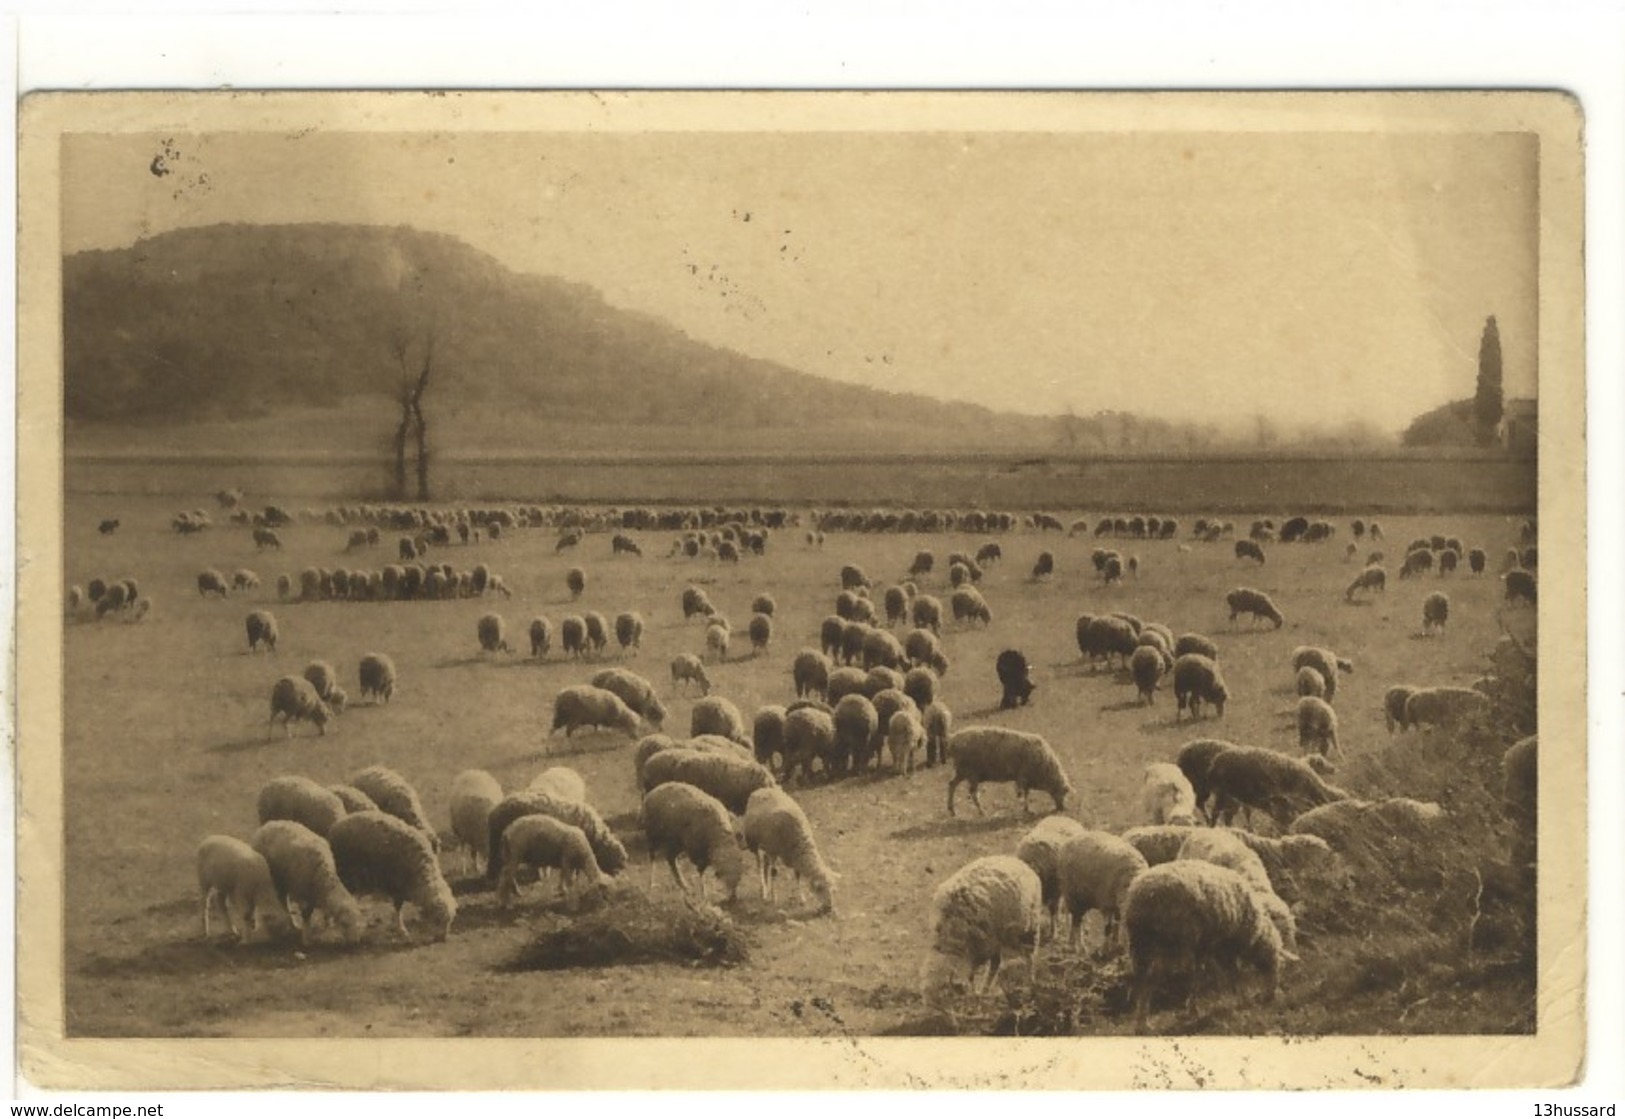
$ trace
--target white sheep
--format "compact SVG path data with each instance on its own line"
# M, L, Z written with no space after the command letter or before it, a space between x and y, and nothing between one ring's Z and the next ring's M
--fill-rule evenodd
M665 858L678 887L686 894L689 887L677 864L678 855L686 855L698 873L702 899L709 900L704 873L712 868L725 889L728 901L734 898L745 869L741 841L728 810L721 801L692 785L676 781L655 786L643 799L642 819L650 854L650 889L652 893L657 858ZM651 763L672 753L667 751L651 759Z
M1317 749L1322 757L1328 756L1335 751L1342 754L1338 741L1338 721L1336 712L1326 700L1312 695L1304 695L1299 699L1296 715L1299 746L1300 750L1306 752L1313 747Z
M1404 726L1412 727L1433 726L1451 726L1489 713L1491 705L1488 695L1471 688L1457 687L1430 687L1417 689L1405 700Z
M336 822L328 837L340 879L353 895L384 894L394 905L397 927L404 937L411 938L403 918L403 905L411 901L422 918L430 922L435 940L445 940L457 912L457 904L442 873L428 834L383 811L353 813Z
M810 707L787 711L784 738L785 763L783 772L786 782L799 770L803 782L810 781L813 761L818 761L827 767L834 751L835 729L833 717L829 712Z
M328 701L333 690L337 685L338 675L332 665L327 662L318 660L310 662L303 671L302 675L315 688L318 695L323 701Z
M1141 825L1122 832L1122 838L1140 852L1150 867L1173 861L1186 840L1197 825L1171 824L1156 825Z
M1154 703L1154 694L1171 663L1166 654L1157 647L1143 643L1136 647L1130 660L1129 667L1141 700L1148 705Z
M955 770L948 786L948 812L954 816L955 791L961 782L969 782L971 800L980 814L984 814L978 795L979 785L985 782L1014 782L1024 813L1029 812L1028 795L1033 788L1047 793L1054 799L1056 811L1064 811L1073 789L1052 747L1040 736L996 726L972 726L953 733L947 744L948 758Z
M563 728L568 739L575 729L607 727L617 729L630 736L638 734L640 722L636 713L615 693L590 685L572 685L559 690L554 701L551 734Z
M705 641L707 654L720 662L727 662L728 656L731 631L725 626L714 621L706 627Z
M643 676L624 668L610 668L600 671L591 678L590 685L615 693L635 713L652 727L660 728L668 712L657 696L654 686Z
M452 833L476 874L480 871L482 862L489 860L489 841L487 823L490 812L504 797L500 783L487 771L476 769L461 771L453 780L450 791L450 820Z
M925 994L934 1002L961 966L968 966L971 992L977 992L977 974L985 964L988 969L984 990L992 990L1007 952L1027 956L1030 973L1043 913L1042 887L1037 875L1027 864L1012 856L996 855L975 859L942 882L933 894L931 914L931 948L925 967Z
M1297 959L1283 944L1278 930L1265 912L1254 890L1235 871L1198 860L1178 860L1144 870L1130 886L1124 902L1123 917L1132 967L1137 1030L1147 1029L1153 983L1177 975L1189 983L1188 1008L1194 1007L1196 987L1202 965L1211 962L1232 973L1244 963L1257 967L1269 984L1269 998L1277 997L1281 963Z
M257 610L248 614L245 619L246 636L251 653L257 651L262 644L269 652L274 652L279 636L277 621L270 611Z
M947 743L952 733L953 716L951 710L940 700L927 704L922 711L921 718L926 734L926 763L928 767L936 765L939 760L947 762Z
M775 786L777 782L769 769L752 759L713 751L680 747L659 751L645 761L641 769L642 789L646 793L666 783L685 783L702 790L722 803L732 812L743 815L750 797L756 790Z
M827 696L829 677L832 667L827 657L817 649L804 648L794 657L792 672L797 698L815 695L822 698Z
M1295 694L1301 697L1308 697L1325 698L1328 686L1326 680L1318 670L1311 666L1305 665L1297 670L1295 678Z
M345 940L353 942L360 937L363 925L360 907L338 876L332 850L324 837L301 823L288 819L274 819L264 822L251 839L253 848L262 855L270 869L276 895L285 914L290 902L300 914L301 943L308 944L313 914L319 910L331 924L336 924Z
M916 757L925 747L926 733L918 712L905 709L894 711L887 723L886 740L893 771L908 774L913 772Z
M1147 861L1132 844L1118 836L1099 831L1086 831L1062 844L1057 856L1058 886L1061 904L1072 921L1070 943L1075 948L1080 940L1082 917L1091 910L1100 910L1104 919L1102 949L1109 952L1116 939L1125 896L1133 879L1147 868Z
M361 811L378 810L378 806L368 795L351 785L345 784L335 784L327 787L342 803L346 814Z
M439 838L424 809L416 789L400 773L381 765L374 765L357 772L349 779L349 784L370 798L379 810L398 819L424 834L434 851L439 851Z
M561 892L567 903L574 897L573 889L579 881L590 887L602 887L607 880L600 870L587 837L581 829L545 815L533 814L518 818L508 825L502 836L502 869L497 888L497 898L502 908L508 908L518 893L517 876L521 867L530 866L546 872L555 869L559 871Z
M1177 657L1173 670L1177 720L1180 711L1189 710L1193 718L1200 717L1203 703L1212 703L1219 717L1223 716L1228 694L1227 686L1217 662L1199 654L1191 653Z
M292 722L308 719L318 727L319 734L325 734L325 727L331 717L332 711L318 696L314 687L302 677L285 676L278 679L273 686L270 699L270 713L266 738L270 739L277 716L283 717L286 737L292 737Z
M287 911L277 898L269 865L263 856L242 840L230 836L210 835L200 843L197 853L198 882L202 895L202 913L205 939L211 935L211 911L217 897L232 934L245 942L251 933L263 930L268 935L279 935L289 927Z
M527 791L545 793L560 800L579 803L587 803L587 788L584 778L575 770L569 767L555 766L542 771L527 786Z
M715 735L748 745L751 741L742 713L732 701L720 696L706 696L695 703L691 711L690 736Z
M1240 833L1224 828L1199 828L1192 831L1178 853L1177 859L1198 860L1225 867L1238 873L1257 894L1265 913L1276 927L1287 951L1296 951L1296 922L1291 910L1275 891L1272 881L1259 855L1240 837Z
M700 658L692 654L680 654L671 661L670 670L674 690L692 681L699 685L702 696L709 693L710 683L704 666Z
M1146 767L1142 784L1141 801L1148 823L1155 825L1173 824L1191 826L1197 824L1197 803L1195 791L1190 781L1177 765L1172 763L1153 763Z
M1294 671L1307 667L1313 669L1321 676L1324 686L1324 697L1329 703L1335 699L1340 673L1352 673L1354 668L1352 661L1339 657L1330 649L1314 646L1299 646L1294 649L1291 660ZM1298 692L1300 695L1313 693Z
M810 822L799 804L779 787L757 789L749 796L743 821L743 836L747 849L757 856L763 897L776 900L778 866L787 866L795 877L798 902L801 897L802 881L810 882L821 913L835 914L834 887L839 878L828 866L817 849Z
M531 656L538 658L544 658L551 647L552 629L550 621L545 616L536 616L530 623L528 632L531 648Z
M515 819L532 814L543 814L578 828L586 835L598 865L606 874L615 875L626 867L628 858L625 848L593 807L585 802L562 799L544 791L526 790L508 795L492 809L487 818L489 856L486 869L486 880L494 885L499 881L502 867L501 838L504 831Z
M1056 814L1044 818L1019 841L1015 855L1032 868L1040 879L1044 909L1048 916L1053 940L1058 929L1057 914L1060 899L1059 866L1059 850L1070 840L1084 834L1086 830L1080 822L1067 816Z
M289 775L273 778L261 787L257 800L258 819L261 824L274 820L285 820L298 822L320 836L325 836L336 821L346 815L348 810L337 795L313 780L302 776Z
M360 697L365 698L371 695L386 703L391 699L396 681L396 673L395 666L391 658L384 654L376 653L367 653L359 663Z

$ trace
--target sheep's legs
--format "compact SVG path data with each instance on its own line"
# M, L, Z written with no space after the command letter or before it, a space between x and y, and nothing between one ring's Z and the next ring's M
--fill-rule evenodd
M397 927L404 938L410 941L412 936L404 921L403 902L395 902L395 911Z
M216 891L212 887L204 891L202 912L205 941L211 936L211 910Z

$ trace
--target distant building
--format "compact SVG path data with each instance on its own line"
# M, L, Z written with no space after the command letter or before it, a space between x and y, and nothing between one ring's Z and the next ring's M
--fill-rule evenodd
M1535 454L1538 443L1538 414L1537 401L1533 398L1506 400L1499 430L1500 443L1509 451L1519 454Z

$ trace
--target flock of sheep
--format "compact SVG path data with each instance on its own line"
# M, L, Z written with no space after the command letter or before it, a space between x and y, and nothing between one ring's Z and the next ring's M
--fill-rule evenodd
M1127 953L1139 1026L1145 1028L1154 993L1176 977L1195 994L1197 973L1232 977L1249 965L1275 990L1283 964L1297 959L1293 901L1339 878L1339 842L1359 829L1438 819L1439 806L1403 799L1364 799L1330 782L1341 750L1335 704L1339 677L1355 665L1328 648L1300 646L1282 668L1294 687L1300 757L1203 736L1145 770L1141 825L1119 834L1089 829L1065 814L1075 785L1048 740L994 723L957 727L941 692L955 629L992 627L995 614L979 584L1004 551L991 539L975 553L947 556L942 597L922 588L939 569L935 554L921 550L897 582L881 586L853 563L831 573L832 611L788 660L785 700L746 714L713 689L706 665L727 661L734 630L697 584L680 592L682 618L698 620L695 649L671 659L670 688L698 688L685 738L666 733L667 711L654 682L623 664L603 667L553 695L551 733L606 732L627 736L651 871L664 859L679 889L709 903L708 871L727 902L736 896L752 854L762 897L775 899L781 871L812 890L818 913L836 915L837 876L820 852L814 822L790 790L887 768L906 779L940 763L947 769L947 814L962 784L979 813L981 786L1010 783L1026 813L1032 791L1046 794L1054 810L1009 850L989 851L943 879L930 898L926 993L938 1000L968 968L971 990L992 985L1007 956L1029 957L1068 926L1075 950L1088 912L1105 919L1101 951ZM441 866L441 832L407 779L375 765L332 787L292 774L263 785L256 801L260 827L246 839L212 834L196 851L206 936L217 899L234 934L311 937L318 916L348 942L362 934L361 896L380 895L392 902L401 934L408 902L437 939L450 935L458 907ZM670 557L732 563L764 555L785 530L803 529L810 548L837 532L1089 532L1087 521L976 512L794 513L783 510L418 509L361 505L293 516L274 506L249 514L234 490L218 499L261 549L280 550L278 530L302 523L344 528L347 553L381 546L380 531L399 532L399 562L372 569L312 568L276 580L281 600L398 601L511 594L490 567L429 561L426 552L534 527L558 531L556 551L580 548L595 533L611 533L612 556L644 556L630 529L676 531ZM554 766L510 792L483 770L458 773L443 813L448 835L503 908L516 903L527 870L557 879L569 907L591 891L612 902L630 858L575 771ZM1077 616L1073 631L1083 663L1125 669L1144 705L1169 681L1178 718L1223 717L1231 696L1213 638L1122 612ZM529 656L561 656L581 666L638 654L645 620L630 608L610 618L593 611L528 621ZM349 701L332 664L319 660L271 684L268 732L307 720L323 735ZM1491 712L1485 688L1391 687L1383 705L1389 731L1456 726ZM1267 565L1267 546L1328 541L1339 527L1301 517L1256 523L1234 544L1237 561ZM1412 542L1399 577L1485 571L1485 551L1440 536ZM1506 752L1504 798L1533 858L1534 738ZM97 581L69 590L70 618L150 611L134 580ZM1005 709L1042 701L1022 650L1006 647L991 666ZM1534 527L1526 525L1503 570L1506 601L1535 603ZM1093 535L1131 541L1177 539L1175 518L1137 515L1098 521ZM396 693L396 666L385 653L368 653L355 668L361 698L387 704ZM747 628L752 657L772 655L777 604L766 592L755 595ZM1285 622L1269 595L1242 585L1223 597L1230 618ZM197 575L197 593L222 598L259 587L255 572L207 569ZM280 626L270 610L257 606L243 620L250 652L276 651ZM483 655L512 654L505 618L492 611L478 618L474 639ZM1096 548L1092 565L1103 586L1140 573L1140 557ZM1381 552L1373 552L1345 595L1386 590ZM1442 590L1424 600L1423 632L1443 629L1450 612ZM1234 525L1200 518L1191 535L1198 544L1235 537ZM174 518L177 533L203 532L212 521L201 509ZM573 600L584 592L586 573L573 567L565 579ZM1050 580L1056 561L1043 551L1030 579ZM1352 535L1380 542L1381 526L1355 520ZM1273 822L1274 837L1252 832L1253 812Z

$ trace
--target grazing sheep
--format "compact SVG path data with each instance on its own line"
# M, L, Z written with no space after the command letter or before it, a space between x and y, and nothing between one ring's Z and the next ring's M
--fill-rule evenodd
M582 617L585 645L596 656L601 657L606 649L609 636L609 627L606 619L601 613L594 611L586 611Z
M1206 963L1215 963L1228 975L1245 963L1258 969L1269 984L1269 1000L1277 996L1281 963L1297 959L1284 945L1278 930L1243 877L1232 870L1198 860L1179 860L1144 870L1130 886L1122 906L1132 970L1137 1030L1147 1029L1153 985L1177 975L1189 984L1187 1010L1194 1008L1199 969Z
M902 691L921 711L935 701L937 695L938 677L931 668L921 666L909 669L904 677Z
M1385 569L1378 563L1373 561L1353 580L1345 592L1345 599L1352 602L1356 593L1363 590L1368 591L1385 592L1387 575Z
M1314 669L1321 677L1324 684L1324 698L1329 702L1335 698L1340 673L1354 671L1353 662L1339 657L1332 650L1313 646L1300 646L1294 649L1291 660L1292 667L1297 670L1307 667Z
M1414 687L1399 685L1389 688L1385 694L1384 703L1385 718L1388 732L1392 734L1397 729L1401 731L1408 730L1411 725L1406 714L1409 699L1419 690Z
M803 783L810 780L812 763L817 760L823 763L827 770L834 751L835 727L832 713L812 708L798 708L787 713L784 732L785 754L784 776L787 781L799 769Z
M572 685L561 689L555 696L550 734L555 734L562 727L568 739L576 728L611 728L636 737L640 724L639 716L614 692L592 685Z
M1425 547L1413 547L1406 555L1399 574L1400 579L1408 579L1413 575L1432 570L1434 565L1434 557L1432 551Z
M1052 552L1044 551L1039 554L1031 572L1031 579L1036 580L1046 579L1053 574L1055 564Z
M1327 682L1320 672L1311 666L1306 665L1298 669L1295 678L1295 693L1300 697L1312 696L1319 698L1325 698L1327 687Z
M429 834L388 813L367 811L348 815L335 824L328 837L340 881L354 895L381 894L389 898L395 909L397 926L403 936L410 939L402 911L405 902L413 903L421 917L430 923L435 940L445 940L457 911L457 904L441 871Z
M715 735L749 746L750 739L742 713L732 701L720 696L714 697L707 696L696 702L692 708L690 731L691 736Z
M278 901L269 865L262 855L240 839L223 835L210 835L201 842L197 851L197 869L199 886L202 893L202 913L205 939L212 934L210 918L217 897L231 932L241 941L246 941L251 933L263 930L269 935L280 935L288 926L287 909Z
M362 811L378 810L378 806L371 797L352 786L347 784L334 784L327 786L328 790L338 797L344 807L346 814Z
M1149 764L1145 770L1141 793L1141 803L1148 822L1153 825L1171 824L1193 826L1197 823L1198 800L1192 783L1178 765L1166 762Z
M1228 699L1228 690L1217 663L1206 657L1192 653L1177 657L1173 669L1177 721L1180 711L1188 709L1193 719L1201 716L1203 703L1212 703L1219 718L1223 717L1225 705Z
M1212 761L1221 752L1233 748L1235 744L1224 740L1205 738L1189 741L1182 746L1176 758L1176 763L1191 785L1195 796L1195 803L1207 822L1212 823L1212 817L1206 807L1211 790L1208 775Z
M396 682L396 671L392 659L385 654L368 653L360 660L359 667L360 695L364 698L370 695L377 697L379 701L387 703L391 699Z
M872 702L861 694L845 695L836 703L833 713L835 735L831 757L825 762L834 772L845 773L851 764L861 771L866 768L873 744L880 730L879 716Z
M775 900L779 865L788 867L794 876L799 901L803 880L811 884L819 913L835 914L834 887L839 878L828 866L816 846L810 822L799 804L779 787L768 787L753 792L747 803L742 829L746 848L757 856L763 897Z
M1262 566L1266 561L1264 551L1258 542L1251 539L1237 539L1234 544L1235 559L1252 559Z
M1503 574L1504 590L1504 599L1508 604L1524 600L1532 607L1536 605L1537 589L1534 573L1520 568L1515 568Z
M1447 548L1438 554L1438 573L1440 577L1453 572L1459 567L1460 554L1456 549Z
M548 618L541 616L534 617L529 626L529 634L531 650L531 656L544 659L551 647L552 628Z
M1168 664L1162 652L1153 646L1143 645L1138 647L1130 660L1130 670L1142 702L1148 705L1152 703L1161 678L1167 670Z
M1467 557L1469 569L1473 575L1478 576L1484 573L1487 563L1487 554L1483 548L1473 548L1468 552Z
M1216 661L1220 658L1218 647L1210 638L1198 633L1187 633L1178 637L1173 646L1172 653L1176 659L1187 654L1195 653Z
M792 674L798 699L812 694L827 698L829 678L832 667L827 657L816 649L804 648L795 657L792 667Z
M278 596L281 601L286 601L290 599L292 595L292 579L286 572L278 575L276 585Z
M1407 728L1429 726L1449 727L1482 716L1487 716L1491 709L1490 698L1483 693L1472 688L1456 687L1430 687L1416 689L1405 700L1403 727Z
M864 634L861 652L861 664L865 671L880 666L896 669L908 662L904 644L888 631L879 629L872 629Z
M257 610L247 615L245 621L246 634L251 653L256 652L261 644L274 653L278 638L278 626L275 618L269 611Z
M1342 753L1337 739L1338 722L1335 710L1323 699L1313 695L1303 695L1299 700L1296 714L1299 748L1306 753L1312 746L1317 749L1323 758L1335 751ZM1305 668L1299 672L1314 670Z
M1211 816L1227 825L1232 822L1238 809L1244 809L1249 820L1254 809L1265 812L1283 832L1295 817L1313 808L1348 798L1348 793L1326 783L1315 770L1304 761L1258 747L1233 746L1217 753L1209 764L1206 781L1215 801Z
M1031 867L1040 880L1043 907L1048 915L1052 940L1059 930L1057 917L1061 894L1060 890L1059 859L1061 848L1070 840L1085 833L1086 829L1077 820L1061 815L1052 815L1044 818L1023 837L1016 849L1016 856ZM1038 940L1042 943L1042 929Z
M319 909L331 924L337 924L345 941L353 942L361 936L363 921L359 905L339 877L331 848L325 837L294 820L274 819L263 823L252 838L252 847L263 856L270 869L276 895L284 915L290 902L300 913L301 943L308 945L313 916Z
M934 633L940 633L942 612L940 601L933 596L925 595L917 595L910 604L910 619L914 628L927 629Z
M968 966L970 992L977 993L977 976L985 964L988 969L983 991L993 988L1007 952L1027 956L1030 968L1043 914L1042 885L1030 866L1013 856L994 855L975 859L941 883L932 896L931 951L925 970L925 995L935 1002L961 966Z
M485 652L512 652L505 638L505 624L502 617L495 613L486 613L479 618L477 624L477 635L481 650Z
M939 677L947 675L950 665L950 661L942 649L938 636L925 629L912 629L904 638L903 646L906 660L909 665L929 668Z
M825 702L832 705L838 704L840 700L851 694L865 695L868 676L860 670L850 667L842 667L834 670L830 675L826 691Z
M1062 844L1057 857L1059 891L1062 904L1071 920L1071 945L1075 948L1079 942L1083 915L1092 910L1100 911L1105 921L1103 947L1109 951L1115 939L1128 890L1133 880L1147 869L1147 861L1135 847L1120 837L1101 831L1086 831Z
M671 661L670 670L674 690L685 685L689 682L697 683L703 696L709 693L710 683L703 664L698 657L691 654L680 654Z
M758 709L753 721L752 736L753 755L756 761L771 771L774 769L774 758L785 756L785 725L788 713L783 706L769 705Z
M533 814L520 817L508 825L501 838L502 852L502 869L497 888L497 898L501 908L509 908L518 892L517 876L521 868L528 866L544 871L559 870L561 890L567 902L572 899L572 891L577 882L585 880L589 887L601 887L605 881L587 837L581 829L546 815Z
M450 792L450 816L452 833L460 848L467 854L470 865L476 874L480 872L482 862L489 861L488 817L491 811L504 795L500 785L493 776L484 770L471 769L460 772L453 780Z
M198 574L196 582L200 597L205 597L210 594L217 594L222 598L228 597L229 592L227 582L223 574L214 569L208 569Z
M1218 828L1192 829L1177 856L1178 860L1195 860L1226 868L1239 874L1255 893L1262 908L1280 935L1284 946L1289 951L1297 951L1296 921L1289 907L1277 894L1262 859L1241 837L1247 833Z
M349 784L370 798L379 810L398 819L425 834L435 852L439 850L439 837L431 823L415 788L400 773L381 765L373 765L359 771L350 778Z
M626 867L628 858L626 850L593 807L581 801L563 799L545 791L527 790L509 795L492 808L487 819L487 841L489 853L486 869L486 880L494 885L500 881L503 861L501 839L508 826L523 816L543 814L580 829L586 835L599 868L606 874L616 875Z
M620 698L627 707L651 726L658 727L662 724L667 712L657 696L653 685L642 676L625 668L611 668L600 671L591 678L591 686L611 692Z
M526 792L543 793L564 802L587 803L587 790L585 780L575 769L555 765L541 772L526 787Z
M770 771L747 752L743 756L721 749L704 749L704 740L694 740L653 754L643 764L640 776L641 790L646 793L666 783L679 782L691 785L714 797L735 814L743 814L751 792L778 784Z
M257 574L247 569L237 569L233 575L233 588L237 590L250 590L257 589L261 583Z
M984 625L990 625L992 621L991 610L981 593L973 587L961 586L953 591L950 599L952 614L955 621L979 621Z
M624 654L630 650L635 651L640 649L644 625L643 619L639 613L629 611L618 614L613 625L617 642Z
M904 621L907 617L909 597L900 585L887 588L883 596L883 602L887 624L895 625Z
M1428 633L1437 631L1442 632L1448 620L1450 605L1449 597L1442 592L1433 592L1423 601L1423 632Z
M913 772L916 756L924 748L926 735L917 710L913 711L902 709L892 713L886 723L886 742L894 772L909 774Z
M312 780L302 776L289 775L274 778L262 785L257 798L258 819L262 824L275 820L284 820L297 822L320 836L325 836L336 821L348 813L346 806L335 793Z
M567 657L578 658L584 655L587 647L587 627L584 619L577 615L567 615L560 620L560 638L561 650Z
M1138 826L1122 832L1122 838L1141 853L1149 866L1155 866L1175 860L1186 839L1200 825L1163 824Z
M952 731L952 713L946 705L939 701L926 704L922 710L921 721L926 733L926 766L930 767L947 760L947 743Z
M724 625L713 623L707 627L705 638L707 653L720 662L727 662L730 639L730 630Z
M642 804L642 819L650 854L652 892L656 857L664 857L680 890L687 895L688 885L677 865L678 855L686 855L698 873L702 899L709 900L704 876L706 869L713 869L731 901L735 896L745 869L741 844L728 809L719 800L693 785L675 781L660 784L645 795ZM652 762L677 751L656 755Z
M840 578L842 590L854 590L860 587L867 588L872 586L871 580L855 565L847 564L841 569Z
M1001 652L996 659L996 672L1001 685L1002 693L1000 704L1001 709L1008 709L1028 703L1036 685L1030 678L1030 667L1024 655L1018 650L1008 649Z
M579 568L571 568L566 575L566 584L571 596L572 600L579 599L584 592L586 583L585 572Z
M760 613L771 617L775 615L776 609L776 604L772 594L762 593L755 596L752 601L751 608L753 614Z
M292 737L292 722L309 718L318 728L319 734L325 735L325 727L332 714L331 709L321 699L312 685L302 677L284 676L277 680L271 692L267 739L271 737L275 721L279 715L283 717L286 737Z
M1080 650L1093 668L1097 659L1105 659L1109 668L1111 656L1116 655L1126 667L1139 646L1139 636L1136 628L1128 619L1111 615L1101 616L1086 615L1078 619L1078 642Z
M961 782L968 782L971 799L979 814L985 814L977 794L981 783L1014 781L1024 814L1029 812L1028 797L1032 788L1048 793L1054 801L1056 811L1064 811L1073 788L1052 748L1046 740L1038 735L992 726L972 726L953 733L947 743L947 755L955 770L948 785L948 812L953 816L956 789Z
M681 597L681 602L685 621L694 616L710 617L715 611L706 594L701 588L692 585L685 588Z
M1230 612L1229 620L1234 623L1241 614L1251 615L1255 620L1261 618L1271 621L1278 630L1284 623L1283 616L1268 595L1255 589L1242 587L1231 591L1225 598Z

